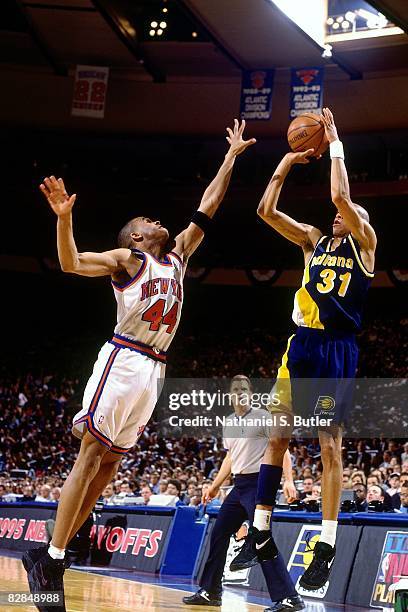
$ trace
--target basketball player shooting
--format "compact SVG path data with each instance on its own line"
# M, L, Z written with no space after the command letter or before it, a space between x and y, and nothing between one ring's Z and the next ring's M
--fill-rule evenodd
M276 208L285 178L294 164L307 164L314 150L287 154L280 162L267 188L258 208L258 214L264 221L283 236L300 247L303 251L305 266L302 285L295 295L293 319L297 327L296 333L290 338L278 372L275 390L281 399L281 405L275 410L287 414L300 414L305 417L315 416L318 405L315 400L329 388L334 400L331 412L333 421L328 428L319 427L319 437L323 467L322 486L322 528L320 540L315 546L313 560L301 578L300 585L306 590L316 590L323 586L328 579L334 558L338 515L342 485L342 429L350 406L352 386L349 381L355 377L358 355L355 334L361 329L362 310L373 275L377 239L366 210L351 200L343 148L330 110L325 108L321 118L330 147L331 165L331 197L337 211L333 223L331 236L323 236L321 231L310 225L298 222ZM257 561L269 558L274 548L270 528L271 513L282 474L283 458L289 442L290 433L288 427L285 434L271 438L260 469L256 507L253 526L242 549L230 566L233 571L254 565ZM306 378L315 392L306 400L302 383Z
M236 157L257 141L244 139L245 120L240 124L235 120L233 129L227 128L229 149L216 176L204 193L199 208L194 214L187 228L171 241L168 230L156 220L141 216L132 219L121 230L118 238L119 248L102 253L78 252L73 235L72 211L77 195L68 195L62 179L53 176L46 178L40 188L51 208L57 216L57 243L59 260L63 271L89 277L110 276L117 305L117 322L113 338L101 348L91 376L84 391L83 408L73 419L73 433L81 439L81 447L76 461L62 489L51 544L24 553L23 560L32 593L56 591L61 593L61 605L51 610L65 610L63 590L64 559L66 546L87 518L103 490L115 475L122 457L133 447L151 416L158 397L158 383L165 375L166 352L174 336L179 323L183 299L183 278L188 261L201 242L228 188ZM45 606L37 606L42 612L49 609Z

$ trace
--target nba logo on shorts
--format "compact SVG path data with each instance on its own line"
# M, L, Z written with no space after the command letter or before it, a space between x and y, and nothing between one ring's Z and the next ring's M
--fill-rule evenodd
M104 420L105 416L104 418L104 415L100 415L98 419L98 424L101 424Z
M319 396L314 409L314 416L335 416L335 405L336 404L335 399L330 396Z

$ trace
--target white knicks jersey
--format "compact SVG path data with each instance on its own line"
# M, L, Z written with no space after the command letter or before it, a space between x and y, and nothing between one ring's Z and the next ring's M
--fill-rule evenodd
M150 254L134 249L136 256L142 259L141 267L135 276L123 286L111 280L117 304L117 324L114 331L119 335L155 348L161 351L166 351L172 340L179 324L183 300L183 265L179 256L174 253L170 253L164 257L162 263Z

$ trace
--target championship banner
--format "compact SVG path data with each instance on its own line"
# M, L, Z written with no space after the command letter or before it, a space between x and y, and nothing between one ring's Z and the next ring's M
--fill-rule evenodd
M240 113L241 119L250 120L269 120L271 116L274 70L256 70L254 71L244 71L242 77L241 100Z
M74 116L79 116L95 118L104 118L105 104L109 72L109 67L101 67L78 65L76 69L74 91L71 113Z
M370 606L383 609L388 609L392 610L394 606L395 592L391 587L403 578L408 576L408 531L387 531L385 538L384 543L371 598Z
M321 66L320 68L292 68L291 73L290 118L291 120L307 112L311 112L317 114L321 114L323 103L323 84L324 70Z

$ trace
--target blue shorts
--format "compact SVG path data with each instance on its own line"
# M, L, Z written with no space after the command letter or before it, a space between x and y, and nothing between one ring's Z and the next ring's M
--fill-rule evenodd
M343 424L346 420L353 401L354 381L358 359L358 349L354 334L347 332L336 332L304 327L299 327L294 335L289 338L288 345L278 372L277 381L273 392L279 394L281 409L275 408L274 412L283 411L306 418L314 416L331 419L334 424Z

